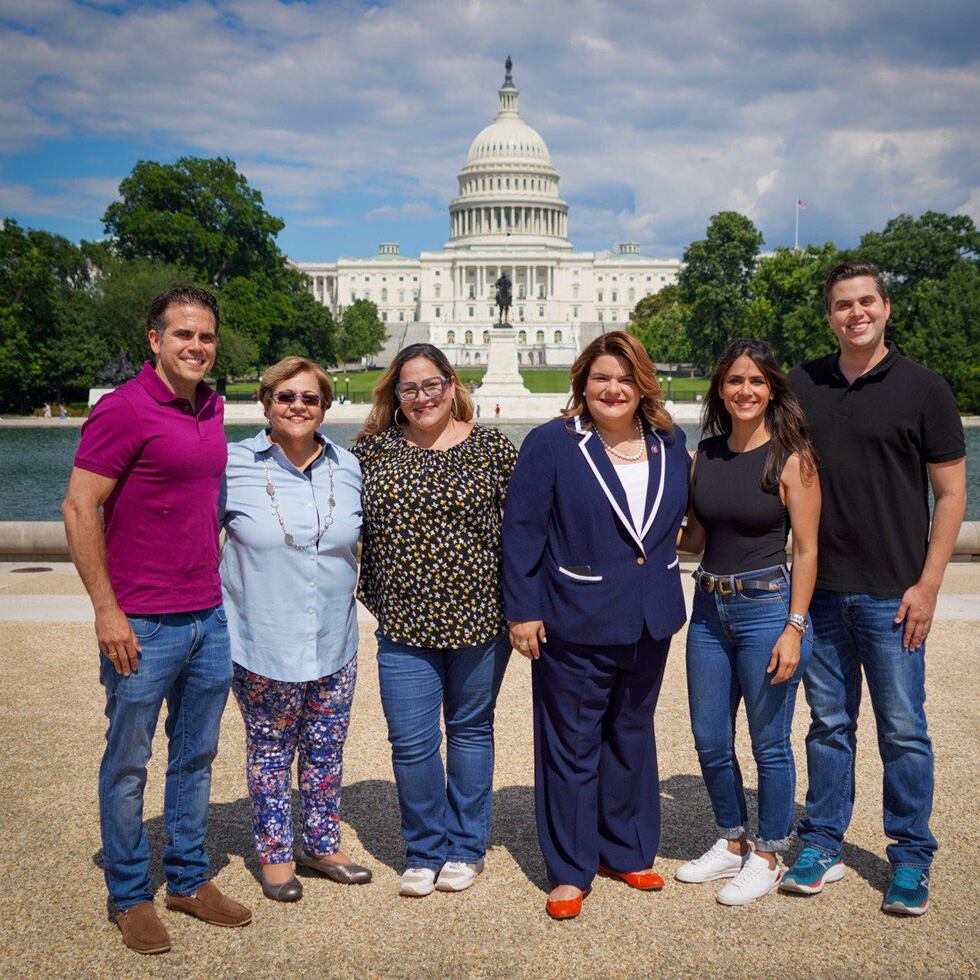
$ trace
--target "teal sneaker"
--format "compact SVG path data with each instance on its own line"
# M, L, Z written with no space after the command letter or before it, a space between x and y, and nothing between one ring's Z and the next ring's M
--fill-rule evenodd
M892 880L882 905L882 910L892 914L918 916L925 913L929 906L929 869L918 867L904 865L895 867Z
M840 851L827 852L811 846L805 846L792 867L784 874L779 886L780 891L799 894L812 895L820 893L826 884L837 881L844 877L846 869L842 861Z

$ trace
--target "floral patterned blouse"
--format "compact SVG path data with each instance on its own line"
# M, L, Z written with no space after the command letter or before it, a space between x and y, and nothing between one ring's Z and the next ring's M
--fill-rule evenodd
M502 508L517 452L510 440L495 428L475 425L466 439L446 450L427 450L412 446L395 423L382 433L362 438L352 449L362 466L363 537L358 597L378 619L381 634L390 640L407 645L440 649L454 649L486 643L504 631L500 564Z

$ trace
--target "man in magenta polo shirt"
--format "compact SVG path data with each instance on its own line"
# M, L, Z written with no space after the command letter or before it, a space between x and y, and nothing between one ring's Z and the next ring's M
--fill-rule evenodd
M221 926L242 926L252 920L249 910L223 895L209 879L205 844L212 764L232 674L226 619L221 603L217 503L227 455L222 402L203 379L214 363L219 316L216 299L204 290L177 286L156 298L148 314L148 339L156 364L146 363L137 377L99 400L84 426L63 510L71 554L93 603L108 726L99 779L100 818L105 876L116 920L126 945L141 953L165 953L171 941L155 910L149 878L149 847L143 824L143 794L151 743L162 705L166 699L169 752L164 804L167 841L162 861L167 881L166 907Z

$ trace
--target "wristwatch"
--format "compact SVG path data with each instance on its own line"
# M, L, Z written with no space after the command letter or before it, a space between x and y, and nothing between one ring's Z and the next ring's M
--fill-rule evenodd
M788 616L787 624L798 630L803 635L806 631L807 625L805 616L797 613L790 613Z

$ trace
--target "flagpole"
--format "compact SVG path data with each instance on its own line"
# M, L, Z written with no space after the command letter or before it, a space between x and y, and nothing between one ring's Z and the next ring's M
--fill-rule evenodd
M798 252L799 250L799 213L800 209L799 204L799 199L797 198L794 203L795 219L795 227L794 250Z

